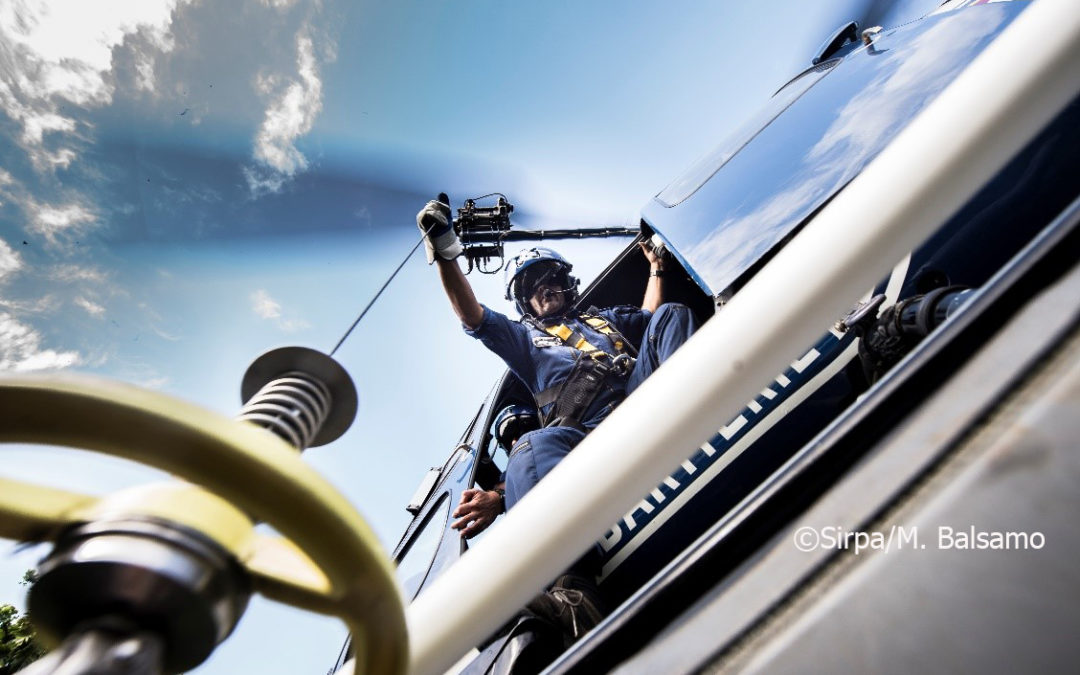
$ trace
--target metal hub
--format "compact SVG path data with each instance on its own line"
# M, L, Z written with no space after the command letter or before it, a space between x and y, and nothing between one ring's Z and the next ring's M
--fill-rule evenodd
M156 519L139 518L81 524L60 537L52 553L39 566L39 580L30 588L28 608L36 627L46 635L63 636L82 633L85 626L135 626L160 636L164 645L163 665L166 672L181 672L196 667L232 632L250 597L249 581L238 562L219 546L194 530Z

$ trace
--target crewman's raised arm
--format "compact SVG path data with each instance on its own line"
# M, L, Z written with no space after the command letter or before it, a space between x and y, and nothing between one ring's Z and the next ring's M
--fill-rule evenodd
M439 200L429 201L417 215L417 224L424 238L428 264L436 262L444 289L455 313L462 322L471 329L479 328L483 315L483 310L456 260L462 251L462 245L453 229L449 200L444 194L439 194Z
M450 260L438 259L437 264L444 289L455 313L461 322L471 330L475 330L480 326L483 316L483 308L477 300L471 286L461 270L457 260Z

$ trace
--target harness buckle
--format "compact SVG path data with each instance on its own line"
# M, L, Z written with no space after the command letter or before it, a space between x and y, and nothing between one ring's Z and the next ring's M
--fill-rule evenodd
M613 372L620 376L627 376L632 369L636 362L636 360L627 354L623 353L614 357L611 362L611 365Z

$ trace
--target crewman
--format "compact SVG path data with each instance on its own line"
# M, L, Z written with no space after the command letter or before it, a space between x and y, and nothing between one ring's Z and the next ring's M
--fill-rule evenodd
M572 265L555 251L540 246L524 250L508 261L505 272L506 299L512 301L522 318L516 321L479 303L456 259L464 250L453 229L449 204L432 200L417 215L417 223L424 236L428 263L436 263L447 298L466 332L503 359L534 396L544 427L524 434L513 447L505 474L505 506L509 510L655 369L690 337L697 326L692 312L684 304L663 304L665 268L663 258L643 242L640 246L650 270L641 307L621 306L601 310L576 308L579 281L572 275ZM603 617L588 561L596 557L587 555L528 606L545 617L556 616L573 641Z

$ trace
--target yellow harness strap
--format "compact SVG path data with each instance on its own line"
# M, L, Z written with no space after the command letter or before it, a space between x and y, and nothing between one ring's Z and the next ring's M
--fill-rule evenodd
M587 341L583 335L575 331L564 323L559 325L543 327L546 332L560 339L569 346L579 350L592 358L601 358L610 356ZM607 321L600 317L589 315L581 315L585 323L599 332L612 338L616 351L621 353L623 349L623 343L618 337L616 332Z
M611 338L614 344L615 349L619 352L623 351L623 343L618 332L604 319L597 316L587 315L583 315L583 318L588 325L603 334Z

